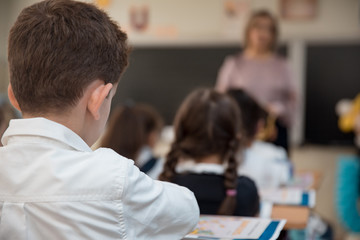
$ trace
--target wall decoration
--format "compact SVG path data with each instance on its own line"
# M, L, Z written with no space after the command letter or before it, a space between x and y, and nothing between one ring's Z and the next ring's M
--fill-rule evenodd
M231 18L237 18L244 14L248 9L248 3L247 1L233 0L225 0L224 3L224 10L226 17Z
M109 6L111 2L111 0L95 0L96 5L97 5L101 8L105 8Z
M149 23L149 6L144 4L145 5L132 5L130 8L129 14L130 20L130 24L131 30L135 31L136 32L143 32L147 30Z
M242 29L248 17L251 10L251 1L247 0L223 0L223 32L224 36L229 37L234 37L239 38L237 37L241 36Z
M281 18L288 20L310 20L314 19L317 15L318 7L318 0L280 0L280 12Z

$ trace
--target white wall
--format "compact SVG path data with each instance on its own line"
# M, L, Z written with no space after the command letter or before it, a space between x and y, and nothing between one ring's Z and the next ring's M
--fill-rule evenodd
M242 27L248 16L244 15L240 20L239 28L234 28L230 34L225 34L229 25L223 14L223 0L218 0L110 0L110 5L104 9L128 32L131 44L135 46L159 46L172 45L176 46L191 45L201 46L206 45L238 45L242 39ZM298 111L298 118L292 136L295 143L301 142L304 124L304 103L303 99L305 86L305 58L306 54L305 47L310 42L316 42L320 44L355 42L360 42L360 0L319 0L319 9L317 17L310 21L280 21L281 41L289 43L289 60L294 72L294 77L298 86L300 105ZM38 0L9 0L0 2L0 49L0 93L5 92L8 81L6 61L6 41L9 29L22 9ZM150 12L150 22L148 30L144 33L138 33L130 30L129 23L129 10L132 5L141 5L148 4ZM278 16L279 12L279 0L240 0L249 5L249 10L254 9L267 8ZM162 34L157 33L161 30ZM167 31L171 33L166 35ZM90 2L92 0L84 0Z
M356 0L321 0L319 3L319 17L314 21L304 23L298 22L282 22L284 36L288 39L298 38L308 40L324 40L328 39L341 40L346 40L348 39L353 40L360 39L360 1Z
M214 44L218 45L231 44L236 44L240 42L242 37L242 29L240 28L230 36L224 34L225 30L224 27L228 26L224 17L222 0L114 0L110 0L110 5L104 9L124 28L129 29L129 10L131 5L148 5L150 10L150 23L148 31L144 33L137 33L133 31L129 31L129 37L132 44L137 45L160 45L164 44L177 45L184 45L188 44L193 45ZM281 37L282 41L287 41L298 40L324 42L349 41L355 41L360 40L360 1L356 0L319 0L319 9L317 17L313 20L309 21L280 21L281 33ZM239 0L247 3L250 9L255 9L266 8L279 16L279 0ZM38 0L13 0L10 11L4 10L8 13L9 24L13 23L21 9L37 1ZM158 29L171 29L175 34L159 37ZM83 0L89 2L95 2L92 0ZM245 22L246 16L241 20Z
M160 44L232 44L240 42L242 29L238 29L236 33L231 36L224 36L224 28L226 24L223 12L223 1L217 0L149 0L113 0L106 9L114 19L127 28L129 25L129 20L128 11L131 5L137 5L147 3L150 9L150 28L145 34L130 32L130 39L135 44L143 45ZM360 39L360 23L359 10L360 8L358 0L319 0L319 9L317 17L313 20L309 21L280 21L281 31L282 29L281 39L284 41L298 40L315 41L352 41ZM267 8L277 15L279 14L279 0L242 0L248 3L251 9ZM155 36L155 29L159 27L172 27L177 28L177 36L160 39Z

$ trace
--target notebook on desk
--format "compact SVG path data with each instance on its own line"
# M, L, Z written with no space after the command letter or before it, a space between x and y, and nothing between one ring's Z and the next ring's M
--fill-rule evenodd
M221 216L205 215L201 215L198 224L193 232L187 235L184 239L188 240L193 239L215 240L219 239L226 240L268 240L277 239L287 220L276 220L256 218L243 217Z
M273 189L260 189L259 193L262 201L270 202L274 204L304 206L312 208L315 206L316 196L316 194L314 190L303 190L298 188L294 188L286 187L285 188Z

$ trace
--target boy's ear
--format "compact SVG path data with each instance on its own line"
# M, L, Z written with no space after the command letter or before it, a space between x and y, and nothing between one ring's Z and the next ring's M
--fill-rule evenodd
M21 112L21 110L18 102L15 97L11 84L9 84L8 87L8 97L10 101L10 102L13 106L14 107L19 111Z
M106 83L108 84L102 84L96 87L91 94L87 107L90 112L93 116L95 120L99 120L100 118L100 109L103 103L109 94L113 86L111 83Z

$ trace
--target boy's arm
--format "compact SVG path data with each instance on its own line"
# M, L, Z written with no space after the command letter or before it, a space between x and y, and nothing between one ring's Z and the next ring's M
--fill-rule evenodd
M124 205L123 211L125 216L126 228L129 235L138 239L180 239L192 230L197 224L199 216L199 210L197 202L192 192L186 188L170 183L153 180L135 167L132 161L129 161L128 168L128 175L122 197Z

